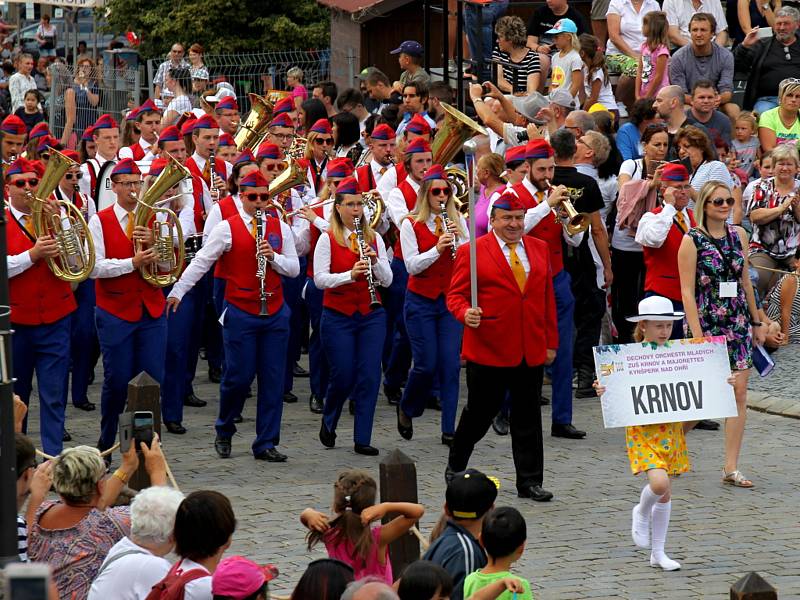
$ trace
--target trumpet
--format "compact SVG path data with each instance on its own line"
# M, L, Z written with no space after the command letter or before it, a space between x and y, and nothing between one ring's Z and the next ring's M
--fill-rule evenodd
M57 201L58 209L56 213L45 216L43 208L45 203L57 186L63 175L76 163L56 150L51 149L51 156L35 194L28 192L27 197L32 209L32 219L35 237L50 236L56 241L59 252L58 256L47 259L48 267L58 279L72 283L79 283L87 279L93 270L96 256L93 239L88 233L88 226L80 210L71 202L64 200ZM63 208L64 215L60 214Z
M353 223L359 249L359 261L367 261L367 268L366 277L367 285L370 297L370 309L380 308L381 304L377 296L371 260L366 256L365 249L366 244L363 231L361 227L361 218L354 216Z
M446 202L440 202L441 217L445 232L450 233L451 221L446 209ZM457 238L454 234L453 244L451 246L451 257L455 262L457 252L456 243Z
M551 209L554 215L555 221L563 226L568 235L572 236L585 231L590 227L590 216L586 213L577 211L572 202L572 194L570 194L570 198L562 201L558 206ZM549 181L545 179L545 183L547 191L554 189ZM562 209L566 214L566 220L563 222L559 213ZM579 197L575 195L575 200Z
M259 287L260 309L259 316L269 316L267 300L272 294L266 291L267 259L265 255L259 253L259 242L264 238L265 228L264 212L258 208L255 213L256 225L256 260L257 264L256 275L259 281Z

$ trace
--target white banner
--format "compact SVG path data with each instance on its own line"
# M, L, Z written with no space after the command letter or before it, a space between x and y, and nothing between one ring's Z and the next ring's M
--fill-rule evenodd
M104 6L106 0L38 0L35 2L29 2L26 0L5 0L6 2L11 3L42 4L65 7L68 8L92 8ZM33 19L33 16L25 18Z
M647 343L601 346L594 348L594 354L597 379L606 389L601 399L604 422L606 428L729 417L737 414L733 388L727 381L731 374L725 338L720 336L669 341L663 346Z

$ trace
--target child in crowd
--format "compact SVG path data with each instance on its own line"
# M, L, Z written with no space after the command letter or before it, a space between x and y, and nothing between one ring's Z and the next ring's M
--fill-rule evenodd
M581 46L577 36L577 26L570 18L562 18L556 22L555 26L545 33L553 35L554 45L558 51L552 56L550 93L561 88L569 91L573 98L577 98L584 85L583 70L583 62L579 54Z
M268 582L277 575L277 570L271 565L261 566L248 559L241 556L233 556L222 559L213 574L211 587L213 600L268 600Z
M451 597L453 586L452 576L439 565L426 560L418 560L408 565L404 570L397 586L397 594L401 600L443 600Z
M477 540L480 534L485 515L493 507L497 494L497 486L484 474L474 469L469 469L456 474L447 486L444 509L447 518L443 531L432 543L423 558L443 567L453 577L453 590L450 600L464 600L464 583L467 575L487 564L486 555Z
M491 585L499 585L500 581L512 577L510 570L511 566L520 559L523 553L527 536L525 520L516 508L508 507L500 507L490 512L484 520L481 532L481 542L488 556L487 566L468 575L464 585L464 595L469 597L476 591ZM519 592L504 591L497 597L503 600L511 600L515 598L521 600L532 600L533 596L528 581L522 578L517 578L522 588ZM500 590L506 590L504 581Z
M605 55L597 37L589 34L582 34L579 38L580 49L579 54L584 64L582 71L584 84L581 96L583 99L582 108L587 111L596 103L600 103L613 113L617 113L617 106L605 62Z
M388 554L389 544L407 533L424 514L424 508L419 504L400 502L375 503L377 486L375 480L365 472L357 469L341 472L334 486L333 511L336 515L331 520L326 514L310 508L304 510L300 517L301 522L310 530L307 537L309 551L319 542L323 542L330 557L352 566L355 572L355 580L371 575L384 579L390 586L393 582L392 569ZM400 513L393 520L386 524L370 528L370 522L382 519L387 513Z
M734 125L734 138L731 143L732 147L735 152L739 167L743 170L749 180L753 176L754 165L759 156L760 150L760 144L757 135L757 121L755 115L749 111L743 111L736 117Z
M647 98L654 98L661 89L669 85L668 63L670 55L669 51L668 26L666 13L662 11L652 11L644 15L642 32L645 36L645 42L641 44L636 77L636 99Z
M26 126L28 133L38 123L44 121L44 116L40 108L41 96L39 90L33 89L27 91L24 96L24 104L15 111L15 114L22 119Z

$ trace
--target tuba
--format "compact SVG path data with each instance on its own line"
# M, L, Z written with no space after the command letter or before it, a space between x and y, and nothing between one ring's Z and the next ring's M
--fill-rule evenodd
M248 97L251 105L251 109L244 121L239 124L239 128L234 138L236 147L239 152L249 149L254 153L261 141L266 135L269 123L272 119L273 103L267 99L254 93L249 93Z
M190 172L173 157L166 153L169 163L137 201L134 218L134 226L143 226L151 229L154 239L153 246L158 256L157 262L142 266L140 270L142 278L154 287L165 287L176 282L183 267L185 255L185 246L181 224L176 213L165 205L176 197L160 200L162 196L182 180L191 176ZM142 242L135 241L135 252L142 250ZM160 271L158 265L167 263L168 267L167 271ZM158 213L164 214L163 220L159 220ZM177 241L173 232L173 225L177 232ZM177 248L178 255L174 254ZM165 227L168 233L164 233Z
M380 194L375 190L368 192L361 193L363 203L364 203L365 214L368 213L370 217L370 227L376 230L385 209L385 204Z
M59 252L57 257L47 259L48 267L58 279L72 283L79 283L87 279L93 270L95 262L95 250L93 240L89 234L87 224L79 209L71 202L64 200L57 201L59 209L57 213L46 215L43 207L68 169L76 163L51 147L50 159L35 194L30 194L33 227L36 238L49 235L56 241Z
M440 126L432 144L432 162L445 168L462 148L465 141L477 135L487 135L486 130L466 115L443 101L440 105L445 113L444 121ZM453 188L456 204L460 212L464 212L468 190L468 179L465 170L452 166L446 169L447 177Z
M284 192L306 183L306 174L304 169L294 160L289 157L286 161L287 164L285 170L272 181L269 186L269 194L271 199L271 204L270 209L274 209L282 220L288 221L287 213L279 202L272 199Z

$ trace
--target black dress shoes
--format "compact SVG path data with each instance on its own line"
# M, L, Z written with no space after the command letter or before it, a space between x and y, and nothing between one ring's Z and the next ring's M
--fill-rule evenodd
M275 463L287 461L287 456L283 454L273 447L257 453L253 455L256 460L262 460Z
M283 395L283 402L288 404L292 404L298 402L298 398L295 394L291 392L288 392Z
M510 428L510 424L508 418L500 412L494 418L492 423L492 427L496 434L502 436L508 435Z
M212 383L220 383L222 374L221 368L209 367L208 371L208 375L209 379Z
M582 439L586 437L586 432L575 428L572 424L552 424L551 431L551 436L570 439Z
M62 436L62 442L68 442L72 441L72 437L66 429L64 429Z
M93 411L96 409L96 405L92 402L86 401L86 402L79 404L75 404L74 407L80 410L90 412L88 411Z
M553 497L552 493L542 488L541 485L531 485L518 492L518 497L523 498L529 498L537 502L545 502L550 501Z
M327 429L323 421L321 424L319 435L320 442L327 448L331 448L335 447L336 433L332 432Z
M323 403L322 399L311 393L309 400L309 408L312 413L319 414L323 413Z
M305 378L309 377L309 372L299 365L300 364L295 363L293 369L293 376L300 378Z
M219 457L225 459L231 456L231 438L226 438L216 437L214 444L215 450Z
M396 405L397 413L397 429L402 438L406 440L411 440L413 436L413 421L406 415L402 411L400 405Z
M443 433L441 436L441 443L449 447L452 447L454 440L454 434L449 434Z
M184 402L184 406L195 407L205 407L207 404L207 402L199 398L193 393L191 393L185 397Z
M378 449L370 445L366 445L354 444L354 451L358 454L369 456L376 456L380 453Z
M385 386L384 386L383 390L386 397L390 405L399 405L402 395L402 390Z
M181 422L163 422L168 432L174 434L184 434L187 432L186 428L182 426Z
M719 430L720 426L718 422L710 420L704 419L697 422L694 429L699 429L713 431Z

